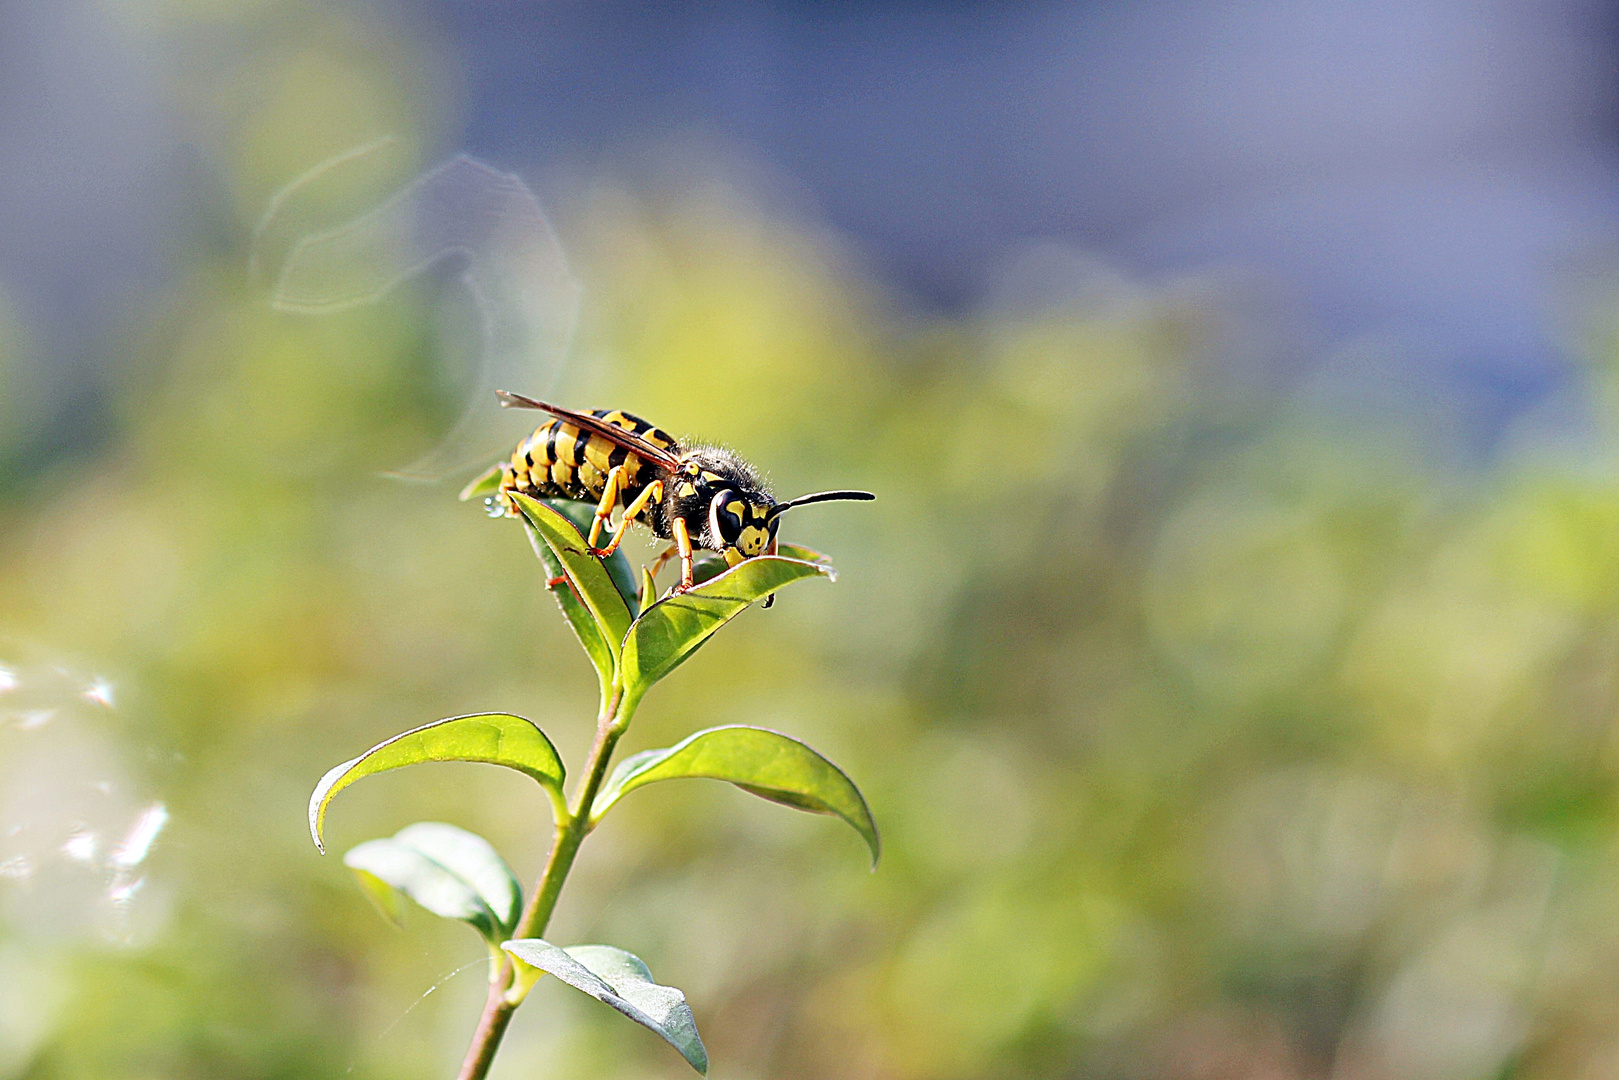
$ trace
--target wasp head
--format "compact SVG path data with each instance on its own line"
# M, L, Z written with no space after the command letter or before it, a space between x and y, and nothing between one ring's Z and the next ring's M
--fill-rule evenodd
M756 470L732 452L720 448L700 447L686 452L668 487L665 515L684 518L695 547L720 553L731 566L774 549L781 514L792 507L813 502L848 499L869 500L875 496L861 491L834 491L805 496L786 502L776 502Z
M684 519L695 547L720 553L731 566L766 551L776 533L775 501L757 471L735 454L719 448L701 447L687 451L669 485L666 514Z

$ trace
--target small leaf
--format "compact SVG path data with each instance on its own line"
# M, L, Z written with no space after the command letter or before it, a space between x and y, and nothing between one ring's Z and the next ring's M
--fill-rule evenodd
M639 599L638 609L643 611L657 601L656 585L649 566L642 565L642 581Z
M500 488L502 469L502 463L496 463L485 472L467 484L459 494L459 500L466 501L478 496L485 496L495 493Z
M647 689L690 656L717 629L755 601L798 579L831 575L830 567L772 556L753 557L688 592L672 596L652 606L637 619L624 642L621 664L627 700L632 706Z
M575 592L560 561L531 522L525 517L523 522L531 544L545 569L548 580L558 582L548 587L596 670L605 699L616 669L616 660L594 616Z
M522 891L516 876L492 845L481 836L448 824L436 822L421 822L410 825L395 834L394 841L418 851L472 887L496 918L503 935L508 935L515 926L521 909Z
M632 615L638 610L638 598L634 575L627 557L621 549L600 560ZM571 522L583 537L587 539L594 520L595 508L593 504L571 500L545 500L546 503Z
M780 733L757 727L729 726L700 731L670 748L641 752L622 761L601 790L592 809L592 822L596 822L627 792L656 781L689 777L711 778L728 781L759 797L803 810L837 816L855 828L868 843L874 867L881 851L877 827L861 792L842 770L804 743Z
M309 824L316 847L324 851L322 835L325 813L334 795L361 778L397 768L429 761L466 761L502 765L530 775L545 788L556 806L561 804L564 769L557 752L542 731L528 719L509 714L489 713L447 718L401 734L376 745L363 754L328 771L316 785L309 804Z
M588 945L560 948L540 939L523 939L505 942L502 947L513 956L606 1003L634 1021L656 1032L677 1049L698 1073L707 1075L708 1057L684 994L678 989L656 984L645 964L633 954L611 946Z
M594 616L610 651L615 658L620 655L620 645L631 623L630 611L623 597L601 561L589 555L585 538L573 524L550 506L520 493L513 496L519 507L557 557L581 598Z
M358 845L345 854L343 862L359 875L367 875L408 896L423 908L437 915L466 922L492 943L498 944L507 931L473 885L411 845L399 841L397 837L372 840ZM361 876L362 887L370 884Z

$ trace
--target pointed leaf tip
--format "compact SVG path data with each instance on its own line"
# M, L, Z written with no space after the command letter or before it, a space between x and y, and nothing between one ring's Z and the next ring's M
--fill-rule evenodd
M625 1016L655 1032L676 1048L696 1071L707 1076L708 1056L697 1030L695 1019L681 990L655 983L646 965L635 955L612 946L584 945L562 949L542 939L521 939L505 942L501 947L514 957L611 1006Z

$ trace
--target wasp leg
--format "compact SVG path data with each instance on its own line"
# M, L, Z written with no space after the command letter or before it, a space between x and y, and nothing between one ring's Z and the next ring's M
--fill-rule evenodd
M773 556L777 554L777 538L772 535L765 554ZM768 609L774 605L775 593L771 593L765 599L763 606L764 609Z
M597 507L588 539L589 547L594 550L604 527L610 523L612 511L617 504L622 485L625 470L623 466L615 466L608 472L601 498Z
M594 557L603 558L614 554L629 526L649 502L662 498L664 486L662 480L653 480L624 511L619 524L606 548L597 549L592 546L591 553Z
M675 517L673 523L673 529L676 547L681 564L681 582L672 592L681 593L694 588L693 568L692 564L693 550L688 528L683 518Z
M658 555L656 559L647 568L647 572L654 578L670 560L676 556L678 552L676 545L672 544Z

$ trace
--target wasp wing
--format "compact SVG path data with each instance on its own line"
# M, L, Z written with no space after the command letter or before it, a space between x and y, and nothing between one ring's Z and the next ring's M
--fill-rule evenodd
M673 470L679 466L679 459L669 448L661 447L626 429L593 415L568 409L521 395L498 389L497 395L504 406L541 410L565 420L583 430L588 430L625 449L643 460L660 467Z

